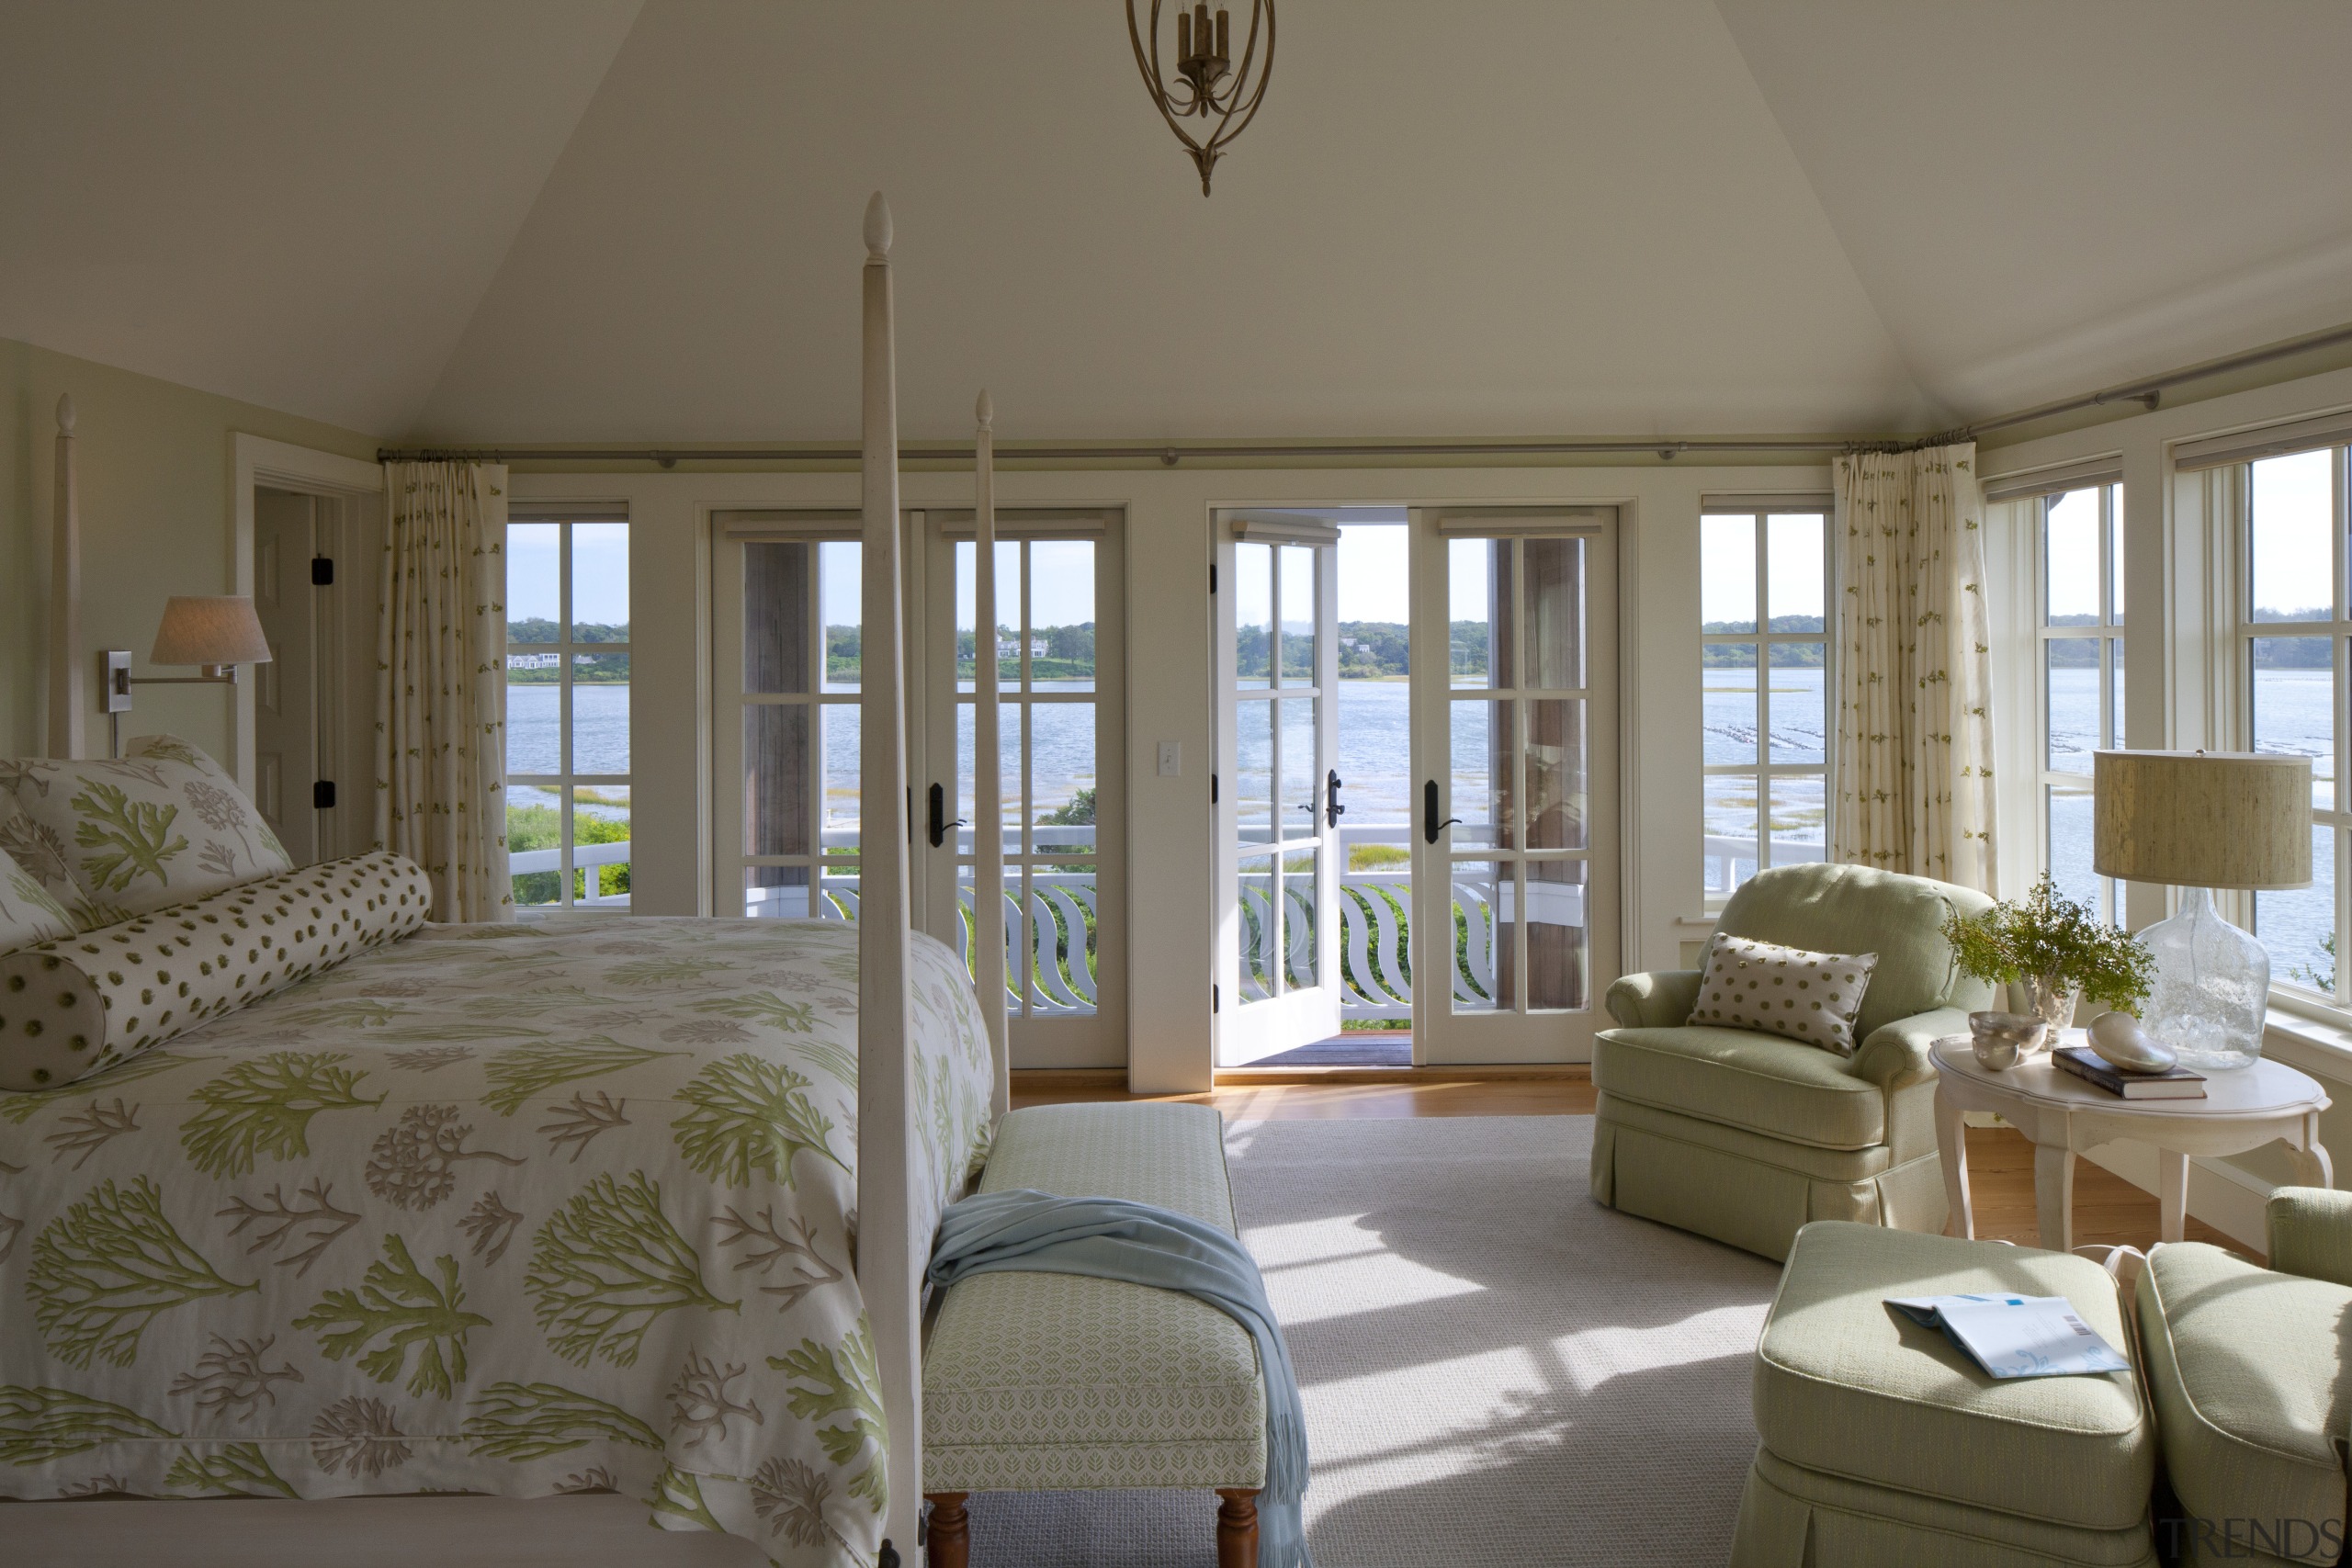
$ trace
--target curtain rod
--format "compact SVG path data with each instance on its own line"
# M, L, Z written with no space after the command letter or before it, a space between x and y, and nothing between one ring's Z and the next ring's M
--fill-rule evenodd
M1488 442L1196 443L1110 446L998 446L999 461L1154 459L1170 468L1187 458L1465 457L1653 454L1665 462L1687 453L1823 453L1899 452L1973 440L1985 434L2120 402L2136 401L2152 412L2172 388L2352 342L2352 322L2143 378L1917 437L1839 436L1811 438L1676 438ZM855 463L864 456L856 446L745 448L624 446L538 447L379 447L378 461L644 461L673 469L681 461ZM972 462L976 450L970 444L901 447L901 461Z

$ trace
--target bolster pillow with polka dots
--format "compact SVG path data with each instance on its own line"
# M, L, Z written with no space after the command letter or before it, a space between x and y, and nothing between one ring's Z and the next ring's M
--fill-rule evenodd
M375 946L407 935L425 923L433 898L424 870L398 853L376 852L288 872L85 932L49 941L0 956L0 1091L51 1088L85 1078Z
M1696 1004L1688 1021L1690 1024L1750 1030L1786 1038L1849 1056L1856 1049L1855 1022L1878 956L1874 953L1846 955L1816 953L1717 932L1714 937Z

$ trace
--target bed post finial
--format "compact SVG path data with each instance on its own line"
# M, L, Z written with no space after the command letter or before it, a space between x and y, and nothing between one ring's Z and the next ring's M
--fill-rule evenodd
M866 208L864 221L864 236L871 262L886 261L893 240L893 226L888 206L882 192L876 190L872 195Z
M61 393L57 407L57 423L61 433L69 435L74 434L77 416L72 394Z
M975 407L976 417L980 429L992 429L993 411L992 397L984 389L978 393Z

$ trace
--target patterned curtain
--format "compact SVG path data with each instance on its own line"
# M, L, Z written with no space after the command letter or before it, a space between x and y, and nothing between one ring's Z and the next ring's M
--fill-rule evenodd
M1981 502L1972 443L1912 452L1849 454L1836 463L1837 514L1844 528L1843 592L1838 613L1838 719L1831 855L1834 860L1937 878L1996 893L1989 644Z
M503 789L506 617L503 604L506 470L503 466L408 462L385 465L389 508L379 620L375 843L417 861L432 880L435 920L497 921L514 918Z

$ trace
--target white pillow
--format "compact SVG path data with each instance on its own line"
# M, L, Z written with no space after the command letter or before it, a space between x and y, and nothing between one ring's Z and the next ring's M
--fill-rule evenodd
M1712 942L1708 964L1689 1023L1757 1031L1849 1055L1856 1050L1855 1024L1878 954L1843 955L1816 953L1717 932Z
M0 828L0 844L65 910L79 930L87 931L290 870L291 860L254 806L226 772L198 749L167 735L134 739L120 761L28 759L0 761L0 789L13 795L16 811Z
M66 911L40 884L27 872L4 850L0 850L0 955L74 934L76 929Z

